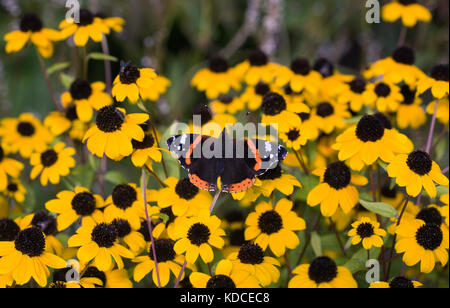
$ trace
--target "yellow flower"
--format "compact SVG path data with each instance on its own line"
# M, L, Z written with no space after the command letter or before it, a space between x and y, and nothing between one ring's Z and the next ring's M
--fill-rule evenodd
M110 29L116 32L122 33L121 32L123 31L123 27L125 23L125 21L123 18L119 17L109 17L105 15L105 14L101 12L97 12L95 15L96 18L100 18L105 25Z
M352 244L355 245L359 244L362 240L362 242L364 249L369 250L374 246L379 247L383 246L383 241L382 237L386 236L387 234L385 230L379 228L380 226L379 222L368 217L363 217L352 224L352 229L348 232L348 236L352 236Z
M33 153L30 158L30 163L33 167L30 174L30 178L33 180L40 175L40 181L43 186L47 185L49 181L53 184L58 184L60 180L60 176L68 176L71 168L75 167L75 159L72 157L75 153L75 149L71 147L67 147L63 142L58 142L53 148L49 148L43 151Z
M283 96L279 94L275 93L269 93L264 96L261 108L263 114L262 116L261 123L264 123L268 125L278 125L280 130L287 130L290 126L299 127L301 124L301 120L297 113L304 112L303 104L293 103L287 104Z
M292 175L287 173L282 170L279 164L276 166L257 178L262 182L258 187L261 191L261 192L266 198L272 195L273 191L277 190L287 196L291 195L294 191L294 188L297 187L301 188L302 187L299 181Z
M305 221L292 211L293 203L286 199L281 199L274 208L268 202L262 202L257 205L254 212L250 213L246 220L247 229L245 231L245 241L254 240L254 243L259 245L265 251L269 247L272 252L278 257L283 255L287 248L292 249L296 248L300 243L296 231L304 230L307 227Z
M254 111L260 108L263 101L263 98L266 94L274 92L281 94L281 90L273 84L268 84L260 81L255 85L251 86L247 86L245 90L241 95L241 100L246 103L248 108L253 111Z
M433 96L437 99L442 99L446 96L448 100L449 92L449 64L441 64L435 66L431 69L430 76L425 76L421 79L419 81L417 86L419 94L423 93L430 88Z
M69 106L64 112L56 111L52 112L46 117L44 121L44 125L55 137L59 136L68 131L69 137L75 140L81 141L84 135L87 131L91 125L91 123L86 123L79 120L77 114L75 106Z
M233 114L233 115L242 110L245 108L245 104L243 100L240 98L227 95L222 95L217 99L212 101L210 104L211 111L215 114L219 113L220 114L226 113Z
M422 284L421 283L417 281L413 281L402 276L398 276L394 278L389 282L381 282L383 281L378 282L374 282L370 284L369 288L390 288L394 289L403 288L418 288L422 286Z
M430 22L432 18L431 14L427 8L419 4L415 1L407 0L395 0L387 4L382 7L382 17L384 21L389 22L394 22L399 19L401 19L404 26L409 27L414 27L418 21Z
M252 52L249 56L247 60L237 65L236 68L237 73L244 82L248 85L253 86L257 84L262 81L267 84L273 83L275 77L280 65L270 62L266 54L262 50L257 49Z
M351 110L355 112L359 112L363 106L368 106L371 102L367 101L368 90L367 83L364 79L360 78L356 78L348 83L345 90L340 93L337 102L341 104L345 104L349 103Z
M336 128L339 129L343 128L347 125L344 119L349 118L351 115L346 104L340 104L333 101L322 101L317 106L312 109L310 117L317 127L326 134L332 133Z
M439 100L437 108L436 117L439 121L440 122L444 124L448 124L449 122L449 98L448 96ZM435 105L436 101L434 100L428 104L426 108L426 112L431 115L434 113Z
M141 167L145 165L149 159L159 163L162 159L162 152L158 149L156 144L155 139L151 133L147 133L142 141L137 141L133 139L132 142L133 148L134 150L131 157L132 163L137 167Z
M129 249L134 253L132 254L137 254L143 251L146 246L146 242L143 234L139 232L141 226L135 227L131 226L130 222L123 218L115 218L110 221L111 217L107 222L115 226L118 233L119 240L126 244Z
M13 199L19 203L23 203L25 199L26 189L18 179L10 179L8 183L4 192L3 192L8 198Z
M144 98L149 96L149 91L155 81L157 76L154 70L150 68L142 68L140 69L128 63L125 64L121 63L121 69L119 74L116 78L113 83L112 94L118 102L122 102L128 97L129 101L133 104L137 103L140 97Z
M170 80L163 76L158 75L154 80L151 87L147 88L142 88L140 92L141 96L143 100L157 101L163 93L164 94L167 90L167 89L171 84Z
M399 86L381 81L380 82L372 83L367 85L368 92L366 92L364 96L364 100L368 102L369 106L376 107L379 112L396 112L400 103L403 101L403 97L400 91L400 87Z
M292 91L298 93L304 90L309 93L316 96L320 88L322 76L316 71L312 70L309 63L307 59L303 58L297 58L292 61L290 68L282 66L278 69L276 73L276 80L275 82L277 86L282 87L288 85Z
M396 115L398 127L401 129L405 129L409 126L413 128L413 129L417 129L421 126L426 123L426 116L425 112L421 106L422 100L417 96L417 92L415 89L411 89L406 85L401 86L401 92L403 96L403 100L399 106Z
M18 178L24 166L22 163L6 156L8 154L7 153L0 144L0 191L1 191L5 190L8 184L8 175L14 178Z
M88 278L95 278L99 279L102 283L101 285L105 288L132 288L133 286L126 269L119 269L103 271L99 270L96 266L89 266L84 273L81 279Z

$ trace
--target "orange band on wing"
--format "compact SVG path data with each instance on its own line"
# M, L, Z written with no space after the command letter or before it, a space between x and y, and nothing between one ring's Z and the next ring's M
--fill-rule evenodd
M247 139L247 142L250 149L254 154L255 156L256 163L254 167L254 170L257 171L261 168L261 156L260 158L259 152L254 143L249 139Z
M245 179L245 180L239 183L233 184L227 186L227 191L231 193L235 193L244 191L251 187L254 184L255 180L256 179Z
M196 175L194 174L189 174L189 178L191 183L197 187L203 190L210 190L210 185L208 182L201 179Z
M203 136L199 135L190 146L190 147L187 153L186 154L185 161L187 165L189 165L191 164L191 160L190 157L196 145L201 141L202 137Z

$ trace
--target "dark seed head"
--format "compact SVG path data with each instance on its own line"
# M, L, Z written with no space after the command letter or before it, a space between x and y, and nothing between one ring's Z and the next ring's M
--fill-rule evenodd
M298 75L302 75L304 76L308 75L311 69L310 65L308 60L304 58L297 58L293 60L290 67L293 72Z
M112 194L112 198L115 206L119 208L124 210L132 206L133 204L137 199L137 191L131 186L127 184L122 184L114 187Z
M103 284L103 286L105 286L107 281L105 273L99 270L98 269L97 267L93 266L89 266L84 273L82 277L91 278L97 278L101 280Z
M15 248L23 254L25 254L31 257L35 257L39 256L44 252L45 248L45 240L44 235L40 229L36 227L31 227L19 232L15 240Z
M401 46L396 49L393 54L392 57L396 62L409 65L413 65L415 61L415 54L413 49L409 47L403 46Z
M98 244L99 247L102 247L109 248L113 246L118 237L118 232L116 228L113 224L101 223L100 223L93 228L91 235L91 239Z
M176 217L173 212L171 206L164 208L160 210L161 213L167 215L169 218L167 222L167 224L173 223L176 218Z
M382 83L378 83L375 87L375 92L378 97L387 97L389 96L391 92L391 88L385 83L381 82Z
M42 21L40 19L36 14L32 13L26 13L22 18L20 22L20 30L23 32L29 32L27 31L36 32L40 32L43 27Z
M57 282L53 282L49 284L49 288L56 289L63 289L67 288L67 283L63 281L55 281Z
M349 83L350 88L352 92L359 94L361 94L365 91L366 87L366 81L360 78L357 78L355 79Z
M85 9L81 9L79 13L80 19L80 25L82 26L86 26L92 24L94 20L94 16L89 10Z
M96 208L96 202L95 198L91 193L87 192L83 192L75 195L71 202L71 205L76 214L82 216L88 216L92 214L95 210Z
M3 241L11 241L15 240L16 237L20 231L20 227L12 220L8 218L3 218L5 219L0 219L0 242Z
M130 225L128 221L124 219L114 219L112 222L112 226L113 224L117 231L117 233L119 238L123 238L124 237L131 233L132 230Z
M391 189L389 184L385 184L382 188L381 191L381 195L384 197L392 199L395 199L397 195L397 189L395 185L392 189Z
M65 268L59 269L55 269L53 272L53 283L62 282L67 282L66 277L67 273L72 269L71 267L67 267Z
M430 76L436 80L440 81L444 81L449 82L449 64L440 64L442 65L437 65L433 67L431 71Z
M176 254L174 250L174 243L172 240L168 239L158 239L156 240L155 241L155 245L156 257L158 262L162 262L173 261L175 258ZM149 256L152 260L154 260L153 251L152 247L150 247Z
M76 106L70 106L72 107L68 107L65 112L65 116L69 121L73 121L78 119L78 116L76 110Z
M119 110L112 106L106 106L99 110L96 119L96 124L99 129L104 132L109 133L117 131L121 128L125 118L124 114Z
M229 95L223 95L219 97L219 101L223 104L227 105L233 102L233 97Z
M241 247L238 254L238 258L242 263L246 264L250 264L254 265L263 263L264 261L264 252L261 247L257 244L248 243L241 246Z
M392 129L393 127L391 122L383 113L379 112L378 112L373 116L377 119L378 119L385 129Z
M42 165L47 168L50 167L56 163L58 159L58 154L52 149L42 152L40 157Z
M374 231L374 226L370 223L361 223L357 228L357 235L364 239L365 238L369 238L373 235L375 234Z
M330 103L326 102L321 102L317 107L316 111L318 116L322 117L323 118L333 115L334 111L334 108Z
M230 277L223 275L216 275L212 277L211 277L207 283L206 288L215 288L228 289L232 289L236 288L236 286L232 279Z
M298 114L302 121L305 121L309 119L310 117L310 113L301 112L303 113L298 113Z
M417 215L416 218L424 221L428 224L434 224L439 226L442 224L443 218L439 210L433 207L423 208Z
M35 127L29 122L19 122L17 126L17 130L22 136L27 137L33 136L35 132Z
M328 60L324 58L321 58L317 59L312 69L318 72L325 78L333 75L334 73L334 65Z
M140 71L136 66L130 65L129 64L123 67L122 67L120 72L119 75L120 82L123 84L131 84L136 83L136 82L140 77Z
M196 186L192 184L188 178L184 178L180 180L179 180L175 188L175 191L178 196L186 200L189 200L195 197L199 191L199 190Z
M416 94L417 90L411 90L408 85L403 85L401 88L401 95L402 93L404 100L403 98L402 104L406 105L410 105L414 103L416 96Z
M140 142L136 140L132 139L132 144L134 149L146 149L150 148L155 144L155 140L152 134L146 134L143 140L143 141Z
M270 90L269 86L267 84L263 82L259 82L255 87L254 89L256 94L262 96L266 95Z
M335 162L330 164L329 164L325 172L324 177L324 182L328 184L333 188L337 190L342 189L346 187L350 184L351 177L351 173L349 168L342 162Z
M412 4L417 3L417 0L399 0L400 3L404 5L408 5Z
M412 281L404 277L400 276L393 278L392 280L389 284L390 288L414 288L414 285Z
M267 64L268 62L268 58L266 54L262 51L258 49L256 50L255 50L250 54L249 59L251 66L263 66Z
M272 180L280 178L282 175L282 170L279 164L275 168L269 169L263 174L257 177L261 180Z
M366 142L370 142L368 141L374 142L381 139L384 135L384 130L385 128L381 122L375 116L369 115L364 115L360 120L357 125L356 131L356 135L361 141Z
M70 91L71 95L73 99L78 100L87 99L90 97L92 93L92 89L90 84L87 80L83 79L77 79L71 84Z
M38 211L34 216L30 224L40 229L46 236L53 235L57 234L57 223L56 218L51 215L48 214L43 211Z
M268 234L268 235L279 232L283 227L283 221L281 216L276 211L272 210L273 211L268 211L260 215L258 221L258 226L262 233Z
M262 105L261 107L264 114L270 116L274 116L281 113L282 111L286 110L286 102L284 98L280 95L276 93L267 93L263 98Z
M230 245L233 246L240 246L246 243L245 238L245 229L241 228L241 229L230 230L229 237Z
M212 120L213 116L211 111L208 105L198 105L194 107L193 116L200 116L201 123L202 125L207 123Z
M291 129L287 134L287 136L290 141L294 141L298 139L300 135L300 131L296 129Z
M218 56L213 58L212 58L209 63L209 69L214 72L218 73L222 73L227 72L228 68L228 64L226 60L223 58Z
M196 223L192 225L188 231L188 233L187 237L193 245L201 246L202 244L207 243L211 235L210 230L207 226L201 223Z
M443 233L439 225L433 224L426 224L420 227L416 233L416 239L417 243L427 250L431 250L432 251L438 248L442 244L443 238Z
M321 256L323 257L318 257L314 259L311 263L308 271L308 275L310 279L318 284L322 283L326 283L330 282L337 277L337 268L336 264L333 260L325 256Z
M407 162L406 162L409 168L414 172L422 176L429 173L431 171L432 167L432 160L429 154L423 151L418 150L413 152L408 155Z

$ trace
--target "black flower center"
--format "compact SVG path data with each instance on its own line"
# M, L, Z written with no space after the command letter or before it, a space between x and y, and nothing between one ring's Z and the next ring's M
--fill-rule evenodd
M63 289L67 288L67 283L63 281L55 281L57 282L52 282L49 286L49 288L56 289Z
M35 127L30 122L26 122L26 121L24 122L19 122L17 126L17 130L22 136L29 137L34 135L35 131Z
M264 213L259 216L258 222L258 226L262 233L265 233L269 235L275 233L279 232L283 227L283 223L282 218L279 214L279 213L273 210Z
M416 96L416 94L417 90L411 90L408 85L403 85L401 88L401 94L403 95L403 99L402 104L406 105L410 105L414 103Z
M268 62L268 58L266 54L262 51L258 49L256 50L255 50L250 54L249 59L251 66L263 66L267 64Z
M229 232L229 237L230 245L233 246L240 246L246 243L245 238L245 229L243 228L239 228L241 229L236 229Z
M92 266L91 266L87 268L82 277L91 278L97 278L102 281L104 287L106 285L106 281L107 282L105 273L97 269L99 268Z
M385 83L381 82L382 83L378 83L375 87L375 92L378 97L387 97L389 96L391 92L391 88Z
M92 89L90 84L87 80L83 79L76 79L71 85L70 89L70 93L73 99L78 100L87 99L91 96L92 92Z
M360 78L357 78L350 82L349 84L351 91L355 93L360 94L364 92L366 88L366 81Z
M26 13L22 18L20 22L20 29L22 32L26 32L30 31L35 32L40 32L43 27L42 21L40 19L36 14L32 13Z
M394 52L392 57L396 62L409 65L413 65L415 61L415 54L413 49L409 47L403 46L397 48Z
M387 184L383 186L381 190L381 195L387 198L394 199L396 198L397 194L397 189L395 185L392 189L391 189L389 184Z
M321 58L317 59L312 69L318 72L325 78L333 75L334 73L334 65L328 60L324 58Z
M55 235L57 232L57 222L55 218L51 215L48 214L43 211L38 211L34 216L30 224L38 228L46 235Z
M0 242L3 241L13 241L16 237L20 231L20 228L13 220L6 218L2 219L0 219Z
M274 116L279 114L283 111L286 110L287 105L285 99L280 95L276 93L269 93L265 95L264 95L261 108L264 114L270 116Z
M416 0L399 0L400 3L404 5L408 5L413 4L417 2Z
M140 70L135 66L129 65L125 65L127 66L122 67L120 72L119 75L120 82L123 84L131 84L136 83L136 82L140 77Z
M434 224L439 226L442 224L443 218L439 210L433 207L428 207L430 208L425 208L420 211L417 215L416 218L424 221L428 224Z
M94 20L94 16L89 10L85 9L81 9L79 13L80 20L79 18L80 24L82 26L86 26L92 24Z
M282 175L282 170L279 164L274 168L268 169L265 173L257 177L261 180L272 180L280 178Z
M229 95L222 95L221 97L220 95L219 101L223 104L228 105L233 102L233 97Z
M176 254L174 250L174 243L172 240L168 239L156 239L155 242L156 257L158 262L162 262L173 261L175 258ZM153 261L154 259L152 246L150 246L149 256Z
M195 197L199 191L199 190L196 186L192 184L188 178L184 178L180 180L179 180L175 188L175 191L178 196L186 200L189 200Z
M207 105L198 105L194 107L193 116L200 116L201 123L202 125L212 120L213 116L210 109Z
M128 221L123 219L114 219L112 222L117 231L118 237L121 238L122 238L126 236L131 233L132 230L130 225Z
M76 214L82 216L88 216L92 214L95 210L96 208L96 201L94 197L91 193L87 192L83 192L75 195L71 202L71 205Z
M35 257L39 256L43 253L45 249L45 244L46 246L44 235L40 229L36 227L31 227L20 232L19 232L15 240L15 248L23 254L25 254L31 257Z
M267 94L270 90L269 86L266 83L260 82L255 86L254 90L257 95L263 96Z
M47 168L50 167L56 163L58 159L58 154L52 149L42 152L40 157L42 165Z
M238 253L238 257L241 262L245 264L250 264L254 265L256 264L260 264L264 262L264 252L260 246L256 244L249 243L242 245Z
M414 288L414 285L411 280L401 276L399 276L392 279L392 280L389 284L390 288Z
M326 102L321 102L317 107L317 115L323 118L333 115L334 111L334 108L330 103Z
M304 76L308 75L311 69L310 65L308 60L304 58L297 58L293 60L290 67L293 72L298 75L302 75Z
M229 289L233 289L237 287L231 278L225 275L216 275L212 277L211 277L207 283L206 288L214 288Z
M329 164L325 172L324 177L324 182L328 184L333 188L337 190L342 189L346 187L350 184L351 177L351 173L349 168L342 162L335 162L330 164Z
M363 223L359 225L357 229L357 234L362 238L370 238L373 234L374 236L374 228L372 224L370 223Z
M59 269L55 269L53 272L53 283L62 282L62 283L67 282L66 276L69 271L69 270L73 269L71 267L67 267L65 268Z
M380 112L378 112L374 114L375 118L377 118L384 127L384 128L388 129L392 129L392 124L390 120L389 120L387 116Z
M449 82L449 64L440 64L442 65L437 65L433 67L431 71L430 76L436 80L440 81L444 81Z
M96 124L99 129L105 133L109 133L114 132L120 129L124 121L125 116L121 111L112 106L106 106L99 110L96 119Z
M171 206L164 208L160 210L161 213L167 215L169 218L167 222L167 224L173 223L176 218L176 217L173 212Z
M201 246L202 244L207 243L211 235L210 230L207 226L201 223L196 223L192 225L188 231L188 235L187 236L190 241L193 245Z
M1 163L4 158L5 157L4 152L2 147L0 145L0 161Z
M116 228L113 224L101 223L100 223L93 228L91 235L91 239L98 244L99 247L103 247L108 248L113 247L114 243L118 237L118 232Z
M337 268L336 264L333 260L325 256L321 256L323 257L318 257L314 259L311 263L309 268L308 273L309 278L318 284L322 283L326 283L330 282L337 277Z
M18 191L18 185L15 183L9 183L7 186L7 191L11 193L14 193Z
M78 119L78 116L76 110L76 106L70 106L72 107L68 107L65 112L65 116L69 121L73 121Z
M409 154L406 162L409 168L414 172L422 176L429 173L431 171L432 167L432 160L429 154L423 151L418 150L413 152Z
M114 187L112 194L112 198L115 205L119 208L124 210L132 206L132 205L137 199L137 191L131 186L127 184L122 184Z
M370 142L368 141L374 142L381 139L384 135L384 130L385 128L381 122L377 117L370 115L364 115L360 120L357 125L356 131L356 135L361 141L366 142Z
M416 239L417 243L427 250L431 250L432 251L438 248L441 244L443 240L443 233L439 225L431 224L426 224L421 227L420 227L416 233Z
M143 140L140 142L136 140L132 139L132 144L134 149L146 149L150 148L155 144L155 140L152 134L146 134Z
M217 57L212 58L209 63L209 69L214 72L218 73L222 73L227 72L228 68L228 64L226 60L224 58L220 57L217 56Z
M298 114L302 121L305 121L309 119L310 117L310 113L301 112L303 113L298 113Z

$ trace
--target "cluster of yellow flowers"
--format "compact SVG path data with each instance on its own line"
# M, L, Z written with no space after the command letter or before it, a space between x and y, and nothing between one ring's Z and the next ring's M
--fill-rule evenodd
M56 100L56 109L41 121L35 114L24 113L17 117L0 119L0 287L23 285L60 288L131 287L138 285L162 287L233 288L283 287L298 288L351 288L363 286L357 275L362 259L378 259L382 266L381 281L371 283L369 287L419 287L428 274L447 266L449 243L449 181L437 163L433 138L437 120L448 133L449 95L449 64L436 64L428 74L415 65L415 51L404 43L390 56L372 63L356 76L340 73L325 57L311 61L303 57L294 58L289 66L279 63L257 48L242 62L232 66L221 55L210 59L208 66L196 72L191 81L193 87L207 96L208 104L198 106L192 113L201 116L203 127L190 126L191 132L207 133L212 122L224 127L243 118L278 127L278 137L290 151L285 160L255 179L254 186L218 199L179 173L167 170L177 162L167 154L161 139L162 133L155 127L148 103L156 101L167 91L171 81L150 68L139 68L130 63L122 63L117 78L91 83L85 73L71 79L66 91ZM20 29L5 35L7 53L18 52L30 41L44 59L53 56L53 42L70 39L78 46L105 41L111 31L122 32L124 19L96 14L82 8L79 23L64 20L57 30L45 28L36 14L25 14L20 21ZM29 195L20 176L24 174L32 180L39 178L42 186L64 184L68 188L59 191L36 213L24 213L21 206ZM383 18L390 23L400 18L406 27L414 26L418 20L428 22L432 18L427 9L411 1L395 1L383 7ZM129 156L135 169L143 171L139 182L128 181L116 171L108 171L117 178L106 194L107 161L126 161ZM431 119L427 144L415 144L406 134L408 128L419 129L427 123ZM76 169L88 178L88 168L94 181L83 186L74 175ZM391 275L393 263L404 265L397 274ZM131 105L140 107L140 113L126 112ZM74 270L79 279L68 279ZM150 175L153 187L146 187ZM103 54L106 63L112 58Z

